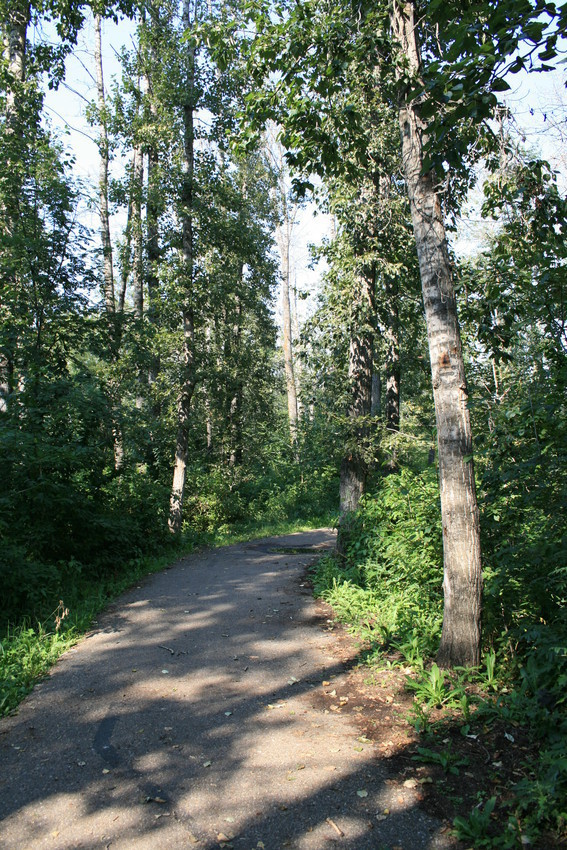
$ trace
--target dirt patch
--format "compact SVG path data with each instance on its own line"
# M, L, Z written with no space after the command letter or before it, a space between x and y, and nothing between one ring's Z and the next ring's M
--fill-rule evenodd
M391 776L385 781L393 788L414 787L421 809L444 824L440 830L453 848L470 848L474 842L462 843L451 837L453 820L458 816L468 817L474 808L481 809L492 796L498 799L499 807L492 817L494 832L505 830L507 821L506 803L512 805L515 798L511 790L516 783L527 775L538 754L537 745L518 724L477 720L473 713L467 722L459 711L432 709L429 714L431 732L418 733L410 722L415 699L406 686L410 670L395 666L388 669L374 669L359 661L364 648L334 617L332 608L319 600L316 610L323 626L334 637L334 651L345 667L344 675L323 682L316 692L315 703L324 714L334 713L349 716L356 724L363 740L372 742L381 758L386 760ZM545 834L536 842L529 845L534 850L566 849L567 841ZM400 658L392 656L391 660L399 664Z

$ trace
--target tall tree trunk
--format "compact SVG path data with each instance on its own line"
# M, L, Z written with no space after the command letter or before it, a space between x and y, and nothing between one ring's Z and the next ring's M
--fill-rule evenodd
M141 324L144 317L144 274L143 251L142 206L143 182L144 178L143 155L141 147L136 145L133 152L132 181L132 227L133 247L132 270L133 298L134 317ZM146 378L144 370L140 368L138 375L139 390L136 397L136 408L142 410L144 403L143 386Z
M148 154L147 166L148 172L148 191L146 211L147 245L147 277L148 307L147 316L150 324L155 325L159 322L160 303L159 282L160 247L159 242L159 161L157 151L152 148ZM155 352L151 356L148 374L148 382L150 386L155 383L160 370L160 364L159 353ZM159 410L155 410L156 415L159 415Z
M195 78L196 68L194 47L191 43L188 48L188 89L183 110L184 142L184 177L182 191L182 264L184 291L182 312L183 330L183 358L182 383L178 399L178 420L173 480L170 501L169 530L175 534L181 532L183 507L187 468L190 408L196 383L195 370L193 285L194 263L194 142ZM191 26L190 0L184 0L182 22L187 29Z
M390 436L391 447L385 465L386 474L394 472L398 469L397 450L394 435L399 432L400 418L400 390L401 372L399 338L400 327L399 318L399 307L398 303L399 295L397 282L386 276L385 285L385 302L386 320L384 332L384 339L386 343L385 376L386 381L385 396L385 419L386 429Z
M103 283L105 310L111 326L110 328L113 360L117 360L119 356L120 338L119 328L116 322L116 310L112 242L111 243L108 195L109 149L102 54L102 23L100 14L95 14L94 19L95 40L94 52L97 87L97 99L99 114L99 138L98 142L100 159L99 168L99 211L101 226L101 237L103 252ZM114 466L115 472L120 472L124 463L124 446L122 428L116 410L118 406L116 386L111 382L110 391L111 395Z
M381 395L382 388L381 385L381 378L379 370L376 368L375 359L373 353L373 368L371 392L371 416L376 417L380 417L382 412Z
M360 275L359 284L361 289L358 294L357 313L349 348L349 367L348 374L350 401L348 414L351 428L349 443L341 464L339 489L341 518L356 509L365 489L368 468L363 450L363 446L368 430L368 418L371 412L372 390L372 356L375 320L375 292L374 275Z
M6 123L9 128L20 111L19 97L25 78L25 72L27 37L27 30L30 20L30 0L16 0L11 5L8 20L2 23L3 51L3 57L7 65L8 78L7 80L5 110Z
M385 411L386 427L389 432L394 433L399 431L400 417L400 383L401 377L399 335L400 330L398 302L399 294L395 281L387 278L385 284L385 305L387 313L387 320L384 332L384 337L386 344L386 361L385 365L386 379Z
M423 148L427 129L419 117L418 105L402 96L399 113L403 163L417 248L427 326L437 427L440 489L444 555L444 610L442 636L437 658L442 667L478 665L480 656L481 592L482 588L479 522L472 457L472 441L467 390L453 283L442 211L432 172L424 172ZM419 75L420 58L413 3L394 4L391 16L392 29L413 76Z
M229 466L234 467L242 463L243 448L242 443L242 406L243 384L241 379L237 372L234 384L229 413L230 445ZM242 300L237 296L236 316L232 331L232 343L231 347L234 354L234 360L237 364L240 359L243 313ZM243 267L241 263L239 273L239 278L242 283Z
M14 237L18 221L21 180L17 177L20 173L20 123L23 117L23 100L26 69L27 30L30 19L30 0L16 0L10 9L8 19L2 23L2 52L7 71L5 108L4 106L5 133L10 135L15 147L12 161L3 162L3 167L11 176L11 193L2 206L0 227L5 230L9 237ZM9 344L4 350L0 349L0 413L6 413L8 409L8 399L14 389L14 373L13 346Z
M280 253L281 259L282 301L283 325L282 329L283 339L284 363L285 369L290 437L294 445L297 439L297 426L298 414L297 395L294 370L292 339L291 310L290 297L290 259L291 223L286 203L284 201L283 222L276 230L276 237Z
M296 281L295 280L292 287L291 310L292 344L292 349L294 373L294 381L296 393L298 420L301 420L304 412L301 395L302 373L302 364L298 355L300 336L300 329L298 311L298 297Z
M99 166L99 203L103 257L104 298L107 313L111 317L115 312L114 279L108 196L109 151L102 55L101 18L100 14L95 14L94 22L95 32L95 59L98 107L100 119L99 144L100 161Z
M142 205L143 181L144 177L143 156L141 148L137 144L133 152L132 180L133 184L132 191L132 227L133 247L132 270L133 298L134 317L141 322L144 315L144 288L143 255Z

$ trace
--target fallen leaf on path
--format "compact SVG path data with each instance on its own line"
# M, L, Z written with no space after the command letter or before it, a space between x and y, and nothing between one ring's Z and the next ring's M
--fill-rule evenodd
M169 672L169 670L167 669L162 669L161 673L164 674L168 674Z
M330 681L325 680L322 682L322 686L329 686L331 684Z
M110 772L110 770L106 768L105 767L102 771L102 774L109 774Z
M212 762L209 760L208 760L203 763L203 767L207 768L211 766Z
M417 787L418 783L417 779L412 778L405 780L403 783L403 787L409 788L413 788Z
M224 711L225 716L229 717L230 716L234 713L231 711L226 711L225 713Z
M293 676L291 676L288 681L288 685L292 685L299 682L300 680Z
M368 794L367 790L363 789L357 791L357 796L364 798L368 796Z

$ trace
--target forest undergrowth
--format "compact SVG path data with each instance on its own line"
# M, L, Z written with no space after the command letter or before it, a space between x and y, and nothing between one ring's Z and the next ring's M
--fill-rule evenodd
M35 548L11 542L8 534L3 535L5 545L0 555L0 572L4 593L4 603L0 611L0 716L10 714L61 655L91 627L98 613L130 586L198 548L231 544L255 538L295 532L332 524L337 520L332 494L334 481L332 471L317 476L319 483L302 481L302 474L288 475L287 467L280 463L281 474L268 470L254 479L244 474L238 487L217 469L195 474L187 500L183 534L174 538L168 534L164 518L167 502L167 491L155 485L148 491L147 482L135 490L136 479L114 482L114 486L129 494L127 500L104 505L104 513L93 508L89 522L57 525L62 517L54 510L37 529L46 535L42 542L38 533L34 539ZM68 557L53 557L56 546L68 548ZM98 546L92 545L93 533L98 533Z
M473 848L561 847L567 844L567 631L565 623L565 572L558 571L553 577L545 570L534 541L519 524L514 531L512 516L500 537L494 535L489 516L482 516L485 532L485 579L482 665L477 669L440 670L434 660L442 623L442 561L437 479L434 467L415 469L407 467L382 479L341 530L343 555L323 556L313 572L314 593L332 605L336 616L360 641L362 662L375 671L405 670L407 688L413 695L413 705L406 718L421 738L413 758L423 764L436 765L444 778L453 780L453 828L456 836ZM551 506L538 512L534 524L547 527L546 548L560 553L561 532L551 535L554 524ZM471 740L478 741L486 757L468 774L469 757L462 752ZM481 503L484 514L494 511L487 499ZM463 793L463 778L476 797Z

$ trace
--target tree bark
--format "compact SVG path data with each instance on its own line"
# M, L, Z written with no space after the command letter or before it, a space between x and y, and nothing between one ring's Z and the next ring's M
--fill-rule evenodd
M99 204L101 227L101 236L103 252L103 265L104 297L106 310L109 315L115 315L115 305L114 280L108 197L109 148L106 118L106 111L101 40L101 16L97 13L94 18L95 36L95 59L98 107L100 119L99 146L100 159L99 168Z
M478 665L480 656L481 593L482 589L479 521L472 457L472 441L467 390L452 275L441 205L432 172L424 173L423 147L426 141L426 127L419 117L417 104L406 99L402 94L399 113L403 164L417 249L427 326L437 427L439 470L444 556L444 610L442 636L437 658L439 665L445 667ZM412 76L418 77L421 59L416 34L413 3L394 4L391 19L393 32L405 58Z
M157 151L150 149L147 162L148 176L148 193L146 211L147 243L147 259L148 321L153 325L158 324L160 308L159 279L160 248L159 241L159 184L159 160ZM160 369L160 362L159 353L155 352L151 356L148 374L148 382L151 387L157 379ZM159 409L154 412L159 416Z
M291 441L295 444L297 437L298 406L293 357L290 293L290 259L291 223L287 206L284 201L284 210L283 223L276 229L276 236L281 258L282 302L283 324L282 328L288 411L290 434Z

